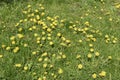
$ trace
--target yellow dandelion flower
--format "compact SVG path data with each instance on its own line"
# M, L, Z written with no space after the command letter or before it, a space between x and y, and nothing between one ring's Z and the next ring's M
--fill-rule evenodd
M40 8L43 10L46 8L42 7Z
M101 71L99 74L100 77L105 77L106 76L106 72L105 71Z
M13 50L14 53L17 53L19 51L19 47L15 47Z
M0 54L0 58L2 58L4 56Z
M112 18L109 18L109 21L112 21Z
M51 32L52 30L49 28L47 28L47 32Z
M113 40L112 43L114 43L114 44L118 42L115 40Z
M60 37L61 37L61 33L57 33L57 36Z
M32 26L32 29L36 29L36 26Z
M53 39L51 37L47 37L48 41L49 40Z
M24 66L24 70L28 70L28 67L26 66Z
M66 40L65 37L61 37L61 38L64 42Z
M93 47L93 44L89 44L89 47Z
M14 41L12 41L12 44L16 44L16 42Z
M82 56L80 55L78 55L77 54L76 59L78 59Z
M52 35L50 34L46 34L50 37Z
M52 45L55 44L51 41L50 40L49 45Z
M111 60L112 58L112 56L108 56L108 59Z
M27 29L30 31L32 31L32 28Z
M42 80L41 76L40 78L39 76L38 80Z
M83 67L83 65L82 64L78 64L78 69L82 69Z
M24 46L25 47L27 47L29 45L25 43Z
M94 52L94 49L92 48L90 48L90 52Z
M63 72L63 71L60 67L58 70L58 74L62 74Z
M31 53L34 55L36 55L38 53L34 51L34 52Z
M62 58L65 59L66 57L66 55L62 55Z
M15 64L15 67L21 67L23 65L19 64Z
M36 19L39 20L40 18L40 16L38 15L36 15Z
M40 62L44 59L41 58L39 58L38 61Z
M114 7L119 8L120 8L120 4L118 4Z
M19 28L18 30L20 33L23 29L24 28Z
M53 65L51 63L50 68L53 68Z
M5 50L10 50L12 48L9 46L5 48L7 49Z
M68 45L71 41L70 40L66 40L66 42Z
M2 45L1 47L4 48L7 46L3 44Z
M40 56L44 57L48 55L48 54L49 53L45 52Z
M18 38L20 39L24 37L24 35L22 34L17 34Z
M10 40L14 40L15 38L15 36L11 36L10 39Z
M101 54L99 52L95 52L95 56L97 57Z
M82 43L82 42L81 38L78 42L81 43Z
M44 61L48 61L48 60L47 56L44 60Z
M42 11L41 16L44 16L46 14L43 12Z
M97 77L98 76L94 73L93 75L92 73L92 78L96 79Z
M27 22L27 19L24 19L24 22Z
M90 26L89 22L87 20L84 24L87 26Z
M47 39L44 37L43 36L41 40L45 41Z
M39 35L36 33L34 33L34 36L37 37Z
M46 68L47 67L47 63L44 63L43 66L43 68Z
M32 5L27 5L28 8L32 7L30 6Z
M90 52L87 56L88 58L92 58L92 54Z

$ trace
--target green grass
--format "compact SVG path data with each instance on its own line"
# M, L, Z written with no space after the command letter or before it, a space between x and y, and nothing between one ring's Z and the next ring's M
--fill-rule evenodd
M9 4L2 2L0 5L0 46L1 44L0 51L0 80L119 80L120 78L119 73L120 75L120 35L119 33L120 29L119 24L120 26L120 15L119 8L115 8L120 4L120 0L106 0L102 1L98 0L29 0L27 1L14 1ZM33 10L26 14L21 13L29 9ZM39 4L42 4L46 10L40 8ZM91 76L94 74L98 76L95 79ZM40 15L40 19L37 19L36 18L36 15ZM33 13L35 14L30 17L27 16ZM38 9L40 11L37 13L34 11ZM42 17L41 13L46 13ZM100 55L96 56L97 51ZM27 8L29 4L32 7ZM11 37L15 37L15 39L10 39ZM7 51L8 46L11 48ZM90 49L94 49L94 51L90 51ZM78 65L83 65L79 68ZM36 19L35 21L29 21L32 20ZM99 74L103 71L102 75ZM17 27L16 24L20 24ZM59 32L62 35L58 35ZM79 42L80 39L83 42ZM88 46L92 44L94 46ZM80 58L75 58L80 56ZM50 17L50 20L47 18ZM92 57L89 56L92 55ZM106 72L106 74L103 73Z

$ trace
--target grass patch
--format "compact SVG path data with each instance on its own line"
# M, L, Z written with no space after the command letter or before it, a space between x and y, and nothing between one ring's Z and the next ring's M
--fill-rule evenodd
M119 33L120 27L119 29L120 22L119 9L120 9L119 5L119 1L115 0L104 1L94 0L87 1L81 0L51 0L46 1L42 0L34 1L30 0L29 2L14 2L10 4L6 4L1 5L0 10L0 31L1 29L0 36L1 41L0 43L1 47L0 48L0 79L3 80L96 80L119 80L120 64L120 53L119 55L120 49L120 37Z

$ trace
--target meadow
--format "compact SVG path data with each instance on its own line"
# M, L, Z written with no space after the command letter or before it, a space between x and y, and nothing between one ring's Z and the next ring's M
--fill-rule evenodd
M21 0L11 0L10 2L6 2L10 0L4 0L0 2L0 80L120 80L120 22L120 0L25 0L27 1Z

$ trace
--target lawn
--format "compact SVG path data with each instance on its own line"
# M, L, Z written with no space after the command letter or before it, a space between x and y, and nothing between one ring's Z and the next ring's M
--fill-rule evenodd
M17 0L11 0L10 2L6 2L10 0L4 0L0 2L0 80L120 80L120 33L119 35L120 29L120 0L26 0L28 1L21 0L15 1Z

